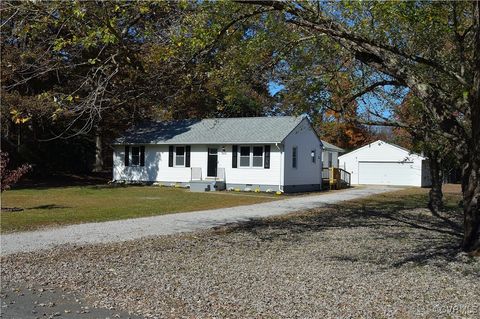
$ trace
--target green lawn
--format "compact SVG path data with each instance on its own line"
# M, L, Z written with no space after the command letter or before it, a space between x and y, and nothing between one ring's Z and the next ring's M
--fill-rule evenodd
M184 189L161 187L143 187L139 186L119 187L95 186L86 186L82 187L64 187L54 188L10 190L2 193L2 207L19 207L25 210L18 212L7 212L3 211L0 215L1 232L7 232L38 229L47 226L106 221L148 216L235 206L265 202L278 199L275 195L235 193L228 192L222 193L193 193Z

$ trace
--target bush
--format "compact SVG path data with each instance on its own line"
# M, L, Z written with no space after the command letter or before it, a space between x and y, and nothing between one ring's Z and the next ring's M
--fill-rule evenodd
M2 192L10 188L10 186L16 183L23 176L32 169L29 164L24 164L12 170L7 169L9 161L9 156L7 152L0 152L0 168L1 182L0 187Z

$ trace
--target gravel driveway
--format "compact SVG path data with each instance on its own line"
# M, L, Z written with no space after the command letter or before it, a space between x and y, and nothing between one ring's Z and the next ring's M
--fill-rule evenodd
M2 275L4 288L8 291L19 285L33 289L57 289L82 295L94 306L103 309L117 309L150 318L478 318L480 314L480 261L458 252L460 214L452 212L449 223L434 217L425 209L401 210L350 208L340 207L313 209L304 213L245 222L193 233L179 234L112 244L89 245L84 247L60 247L54 250L2 257Z
M323 193L315 195L294 197L266 203L194 212L183 213L98 223L88 223L44 230L40 231L23 232L1 235L1 255L5 255L18 252L26 252L52 248L59 245L66 244L79 245L125 241L150 236L165 235L211 228L223 224L249 220L251 218L257 218L283 214L301 210L319 207L334 203L389 191L396 189L388 186L370 186L366 187L359 187L341 191Z

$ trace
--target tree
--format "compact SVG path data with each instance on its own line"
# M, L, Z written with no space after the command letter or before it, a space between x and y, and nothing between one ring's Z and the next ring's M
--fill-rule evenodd
M348 150L365 145L373 141L375 134L369 130L367 126L352 121L357 118L358 104L356 100L348 97L354 85L349 78L335 67L330 70L325 70L326 67L331 67L335 64L322 54L313 57L305 50L305 46L298 45L296 51L290 52L286 57L289 67L279 67L274 70L274 81L283 88L276 96L278 107L282 112L299 114L306 113L311 118L317 131L326 141ZM342 107L342 112L337 111Z
M347 2L329 3L319 2L253 1L240 1L250 5L272 9L283 13L283 21L297 31L317 37L329 39L330 45L336 44L344 54L359 64L346 65L345 69L356 67L357 71L351 73L362 79L365 85L353 95L359 97L383 87L386 94L393 87L407 89L424 103L420 104L430 121L429 126L420 128L410 127L416 130L428 130L433 137L441 136L456 146L455 152L463 168L462 183L464 214L464 234L462 245L463 251L474 251L480 248L479 232L480 222L480 124L480 50L480 3L476 1L468 2L392 2L388 3L370 2ZM407 123L393 123L384 113L368 110L372 116L363 123L408 127Z
M126 126L142 109L143 104L141 98L144 82L139 61L141 45L139 38L147 32L150 25L143 25L142 21L147 17L153 15L162 16L155 21L160 23L171 9L160 4L156 5L134 4L121 5L108 2L12 2L4 1L2 5L2 108L4 114L15 112L29 115L30 121L20 133L19 126L9 122L5 124L18 130L12 130L19 140L22 133L26 142L34 149L39 142L55 139L67 139L77 144L82 136L88 136L93 128L96 162L101 165L101 152L103 134L107 134L111 127ZM125 111L132 115L124 117ZM99 164L96 169L102 169Z
M399 135L399 138L404 140L409 139L407 147L412 150L424 153L429 160L429 167L432 185L429 194L429 201L428 206L434 215L438 216L439 212L443 207L443 195L442 191L443 179L443 172L449 167L456 166L456 160L451 151L454 147L449 140L441 136L433 136L429 130L397 128L394 131ZM396 109L395 118L402 123L408 123L409 127L413 127L417 128L430 124L429 116L423 112L422 102L412 94L408 94L402 102Z
M75 1L67 2L30 2L4 1L0 4L2 9L1 114L14 113L26 121L19 123L12 117L2 116L2 140L8 144L16 144L19 152L29 160L43 166L38 172L65 169L86 170L85 165L97 171L102 170L106 146L126 128L139 122L152 119L166 120L189 117L228 116L248 116L264 114L270 102L267 85L259 66L272 49L259 45L268 35L260 27L254 28L246 24L233 24L234 32L229 31L229 38L218 42L217 38L226 20L237 19L240 23L257 11L230 3L160 2ZM249 33L255 33L256 37L248 37Z
M321 137L328 142L347 150L351 150L365 145L374 141L376 135L366 127L357 123L345 119L339 112L335 112L331 110L326 110L322 118L314 120L314 126Z

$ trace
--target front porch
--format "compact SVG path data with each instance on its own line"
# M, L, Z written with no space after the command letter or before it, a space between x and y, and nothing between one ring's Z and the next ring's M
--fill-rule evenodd
M225 175L225 169L220 167L217 168L215 174L217 176L204 176L202 173L202 167L191 167L190 191L195 192L217 191L221 191L226 189ZM209 175L214 174L211 171Z

